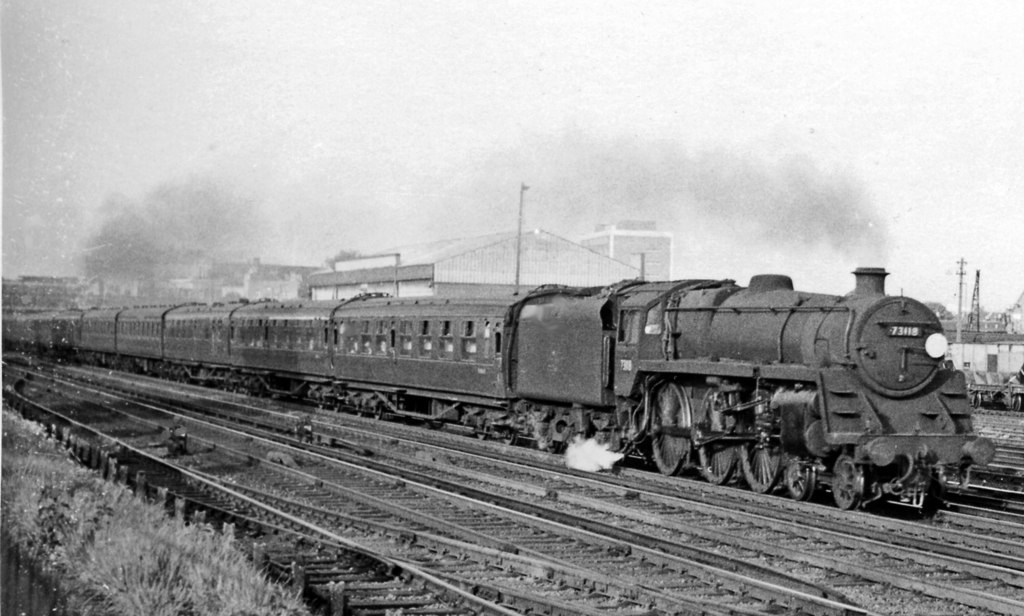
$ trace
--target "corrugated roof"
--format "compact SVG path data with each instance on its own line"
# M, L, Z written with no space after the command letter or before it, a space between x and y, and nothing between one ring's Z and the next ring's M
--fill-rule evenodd
M515 239L516 232L504 232L481 236L451 239L396 247L380 251L379 254L399 253L401 265L418 265L433 264L469 252L492 245Z

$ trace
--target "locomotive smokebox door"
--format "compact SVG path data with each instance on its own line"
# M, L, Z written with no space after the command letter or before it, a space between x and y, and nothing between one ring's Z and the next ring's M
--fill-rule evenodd
M610 348L614 336L604 298L573 298L562 296L554 296L528 301L521 310L518 329L516 389L518 395L523 397L597 405L608 404L610 399L609 380Z

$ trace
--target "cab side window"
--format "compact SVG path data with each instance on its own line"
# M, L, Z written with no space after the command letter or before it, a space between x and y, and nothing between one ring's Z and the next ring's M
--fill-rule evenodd
M640 321L638 312L631 310L625 310L620 312L619 326L617 338L618 342L629 344L634 344L639 341Z

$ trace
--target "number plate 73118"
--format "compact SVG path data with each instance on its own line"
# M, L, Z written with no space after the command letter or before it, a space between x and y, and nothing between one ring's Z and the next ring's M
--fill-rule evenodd
M897 325L891 325L888 332L890 337L920 337L921 333L921 328L917 326Z

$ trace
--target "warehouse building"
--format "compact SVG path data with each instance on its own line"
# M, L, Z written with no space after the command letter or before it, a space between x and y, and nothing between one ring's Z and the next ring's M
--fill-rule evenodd
M307 280L313 300L346 299L362 293L382 292L399 297L494 295L511 295L517 291L517 268L520 294L543 284L560 284L574 286L597 286L639 277L639 268L615 260L545 231L537 230L519 236L512 232L428 243L390 249L377 254L335 261L329 271L312 273Z
M580 244L610 258L629 264L641 271L644 280L663 281L672 279L672 261L673 235L668 232L658 231L654 221L635 221L635 220L597 226L595 232L582 238Z

